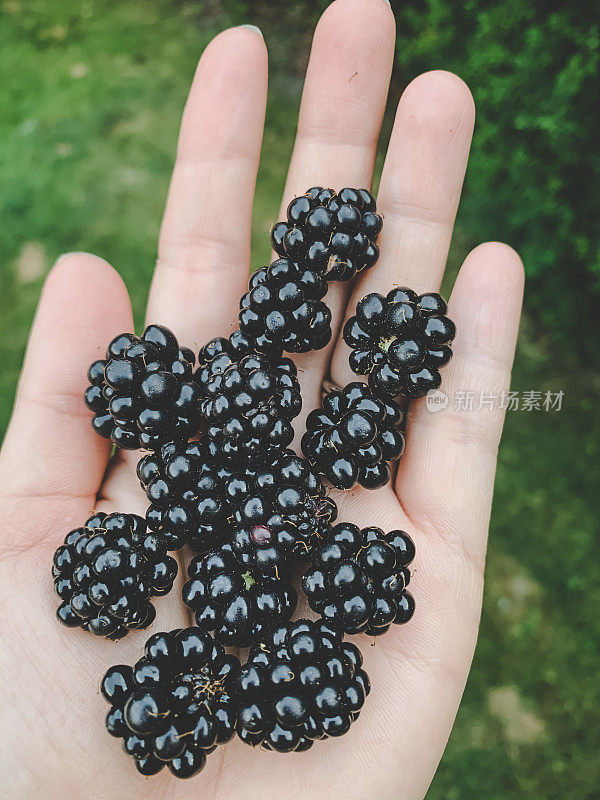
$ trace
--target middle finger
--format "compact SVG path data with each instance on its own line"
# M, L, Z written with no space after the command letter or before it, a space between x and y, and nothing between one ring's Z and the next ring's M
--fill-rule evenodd
M315 31L303 93L296 139L285 188L281 214L283 219L289 201L315 184L338 190L346 186L367 187L371 185L378 136L385 107L393 59L395 36L394 17L387 0L335 0L323 14ZM343 315L344 301L348 288L345 284L331 283L326 300L332 311L332 343L321 351L296 358L307 412L319 403L321 382L327 372L332 348Z

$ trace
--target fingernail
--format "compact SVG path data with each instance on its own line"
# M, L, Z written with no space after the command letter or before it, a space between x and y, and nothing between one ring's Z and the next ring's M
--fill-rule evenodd
M244 24L239 26L239 27L251 30L263 38L264 38L261 30L257 26L250 24Z
M73 257L83 257L100 261L105 261L101 257L87 251L67 251L58 256L55 261L54 264L55 267L65 260L69 259Z
M84 251L68 251L59 255L54 262L56 266L62 261L72 256L86 256L91 255Z

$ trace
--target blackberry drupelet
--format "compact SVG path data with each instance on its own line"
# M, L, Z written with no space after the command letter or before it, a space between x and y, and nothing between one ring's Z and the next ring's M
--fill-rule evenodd
M244 356L237 362L233 363L222 372L213 374L205 384L205 396L201 403L202 414L208 422L207 435L223 458L247 461L252 458L268 458L291 443L294 436L292 421L301 411L302 401L294 364L290 359L273 360L266 355L254 353Z
M288 450L282 452L273 463L250 467L236 475L228 487L234 508L231 538L232 552L245 569L277 576L290 565L293 558L308 558L314 545L325 537L338 512L334 501L325 496L324 486L306 460Z
M314 186L304 194L293 199L287 208L287 221L276 224L271 233L272 246L278 255L292 259L331 280L345 281L355 277L360 272L371 267L376 263L379 254L376 241L382 226L382 219L376 212L376 202L368 190L345 188L336 194L333 190Z
M400 458L404 448L404 434L397 428L403 422L403 412L393 400L384 401L376 397L367 385L361 382L351 382L343 389L329 392L323 400L321 408L311 412L307 419L306 430L301 443L304 454L314 466L337 489L350 489L357 483L368 489L375 489L387 483L390 477L389 463Z
M364 633L375 637L386 632L392 623L405 623L413 616L415 600L405 591L411 577L407 567L416 555L414 545L408 534L398 530L385 533L379 528L371 527L360 530L355 524L341 523L333 528L327 542L314 551L310 568L303 577L303 587L311 608L326 619L335 621L348 634Z
M137 467L138 477L150 503L147 513L147 524L168 542L169 549L177 549L185 544L198 552L205 551L217 545L226 534L232 510L228 490L231 472L217 460L213 443L209 440L186 442L163 445L160 452L147 455L140 460Z
M111 735L122 739L125 752L134 758L137 769L144 775L154 775L166 765L177 778L188 778L202 770L208 756L217 746L230 740L235 733L236 713L230 687L239 685L240 664L235 656L226 654L223 647L207 633L194 628L154 634L146 643L144 657L133 666L117 665L107 670L101 685L102 695L112 705L106 719L106 728Z
M143 518L132 514L115 513L111 514L97 513L88 519L82 528L75 529L68 534L63 545L57 549L54 555L52 572L56 591L62 602L57 612L58 620L70 627L81 627L97 635L113 639L123 638L130 629L147 628L155 619L155 609L149 598L166 594L171 590L177 571L177 562L167 554L168 544L160 534L148 532Z
M392 398L401 394L412 399L422 397L430 390L437 389L441 383L439 369L448 363L452 355L450 346L455 334L455 325L446 315L447 305L439 294L429 293L418 295L410 289L396 287L385 296L376 293L368 294L358 302L356 315L347 320L342 336L353 351L350 355L350 366L355 373L368 376L368 383L376 395Z
M253 274L250 280L248 292L241 298L239 319L240 329L256 350L279 358L283 352L302 353L323 348L331 340L331 312L322 299L328 290L327 282L317 273L287 258L280 258L267 267L263 267Z
M166 328L151 324L145 330L141 338L129 333L118 335L109 345L105 359L94 362L89 368L88 377L90 383L84 395L85 404L94 414L92 424L97 433L110 440L120 448L131 449L143 448L155 450L165 441L173 439L188 439L197 431L200 421L198 406L198 391L192 380L193 367L195 358L191 350L180 347L173 333Z
M239 697L238 734L242 740L251 745L281 752L302 751L311 747L314 740L343 735L358 716L370 688L368 676L362 668L362 657L357 647L343 640L342 630L334 623L323 620L315 622L302 619L277 628L267 639L251 647L247 663L242 666L236 693Z
M215 639L225 646L248 647L266 635L273 627L289 620L297 606L297 593L290 583L274 576L265 576L250 569L244 570L234 556L230 545L225 545L192 560L188 568L189 579L183 589L183 600L194 612L197 627L214 633Z

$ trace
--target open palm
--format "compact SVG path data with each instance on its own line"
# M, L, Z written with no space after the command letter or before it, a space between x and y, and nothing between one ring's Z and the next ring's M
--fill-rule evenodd
M453 360L445 370L443 390L451 397L446 409L431 414L423 400L411 403L407 425L407 447L394 484L374 492L359 489L334 494L342 520L409 531L417 546L412 585L418 608L412 621L375 641L357 636L374 687L360 718L345 737L317 744L307 753L284 755L253 750L236 739L210 756L203 774L188 782L178 781L166 771L146 780L103 729L106 706L98 691L99 679L110 664L135 662L149 633L190 624L177 589L157 602L158 616L150 631L134 632L115 644L63 628L53 616L57 603L50 575L51 555L68 530L82 524L92 509L144 513L146 502L135 476L135 454L120 455L105 473L109 454L106 443L94 434L82 399L87 368L116 333L133 329L129 299L119 276L100 258L78 253L61 259L47 279L33 329L14 413L0 461L3 702L2 773L11 799L69 797L96 800L172 798L329 800L423 798L434 773L453 723L471 661L479 622L485 550L497 449L502 425L502 409L457 411L452 400L457 391L499 394L507 389L519 317L523 278L519 257L505 245L489 243L476 248L463 264L450 300L449 314L458 327ZM235 28L218 35L202 56L186 107L148 308L148 320L170 326L183 344L197 348L209 338L232 332L248 277L251 208L261 142L267 87L267 52L262 38L254 30ZM405 284L420 292L439 289L465 170L475 111L468 88L453 74L432 71L411 82L400 101L379 187L378 207L385 220L377 266L352 284L332 284L328 296L336 332L363 294ZM393 58L395 19L386 0L335 0L321 19L315 34L283 205L310 186L370 186ZM355 378L348 368L348 347L335 336L328 349L296 359L307 413L319 403L321 383L328 375L340 386Z

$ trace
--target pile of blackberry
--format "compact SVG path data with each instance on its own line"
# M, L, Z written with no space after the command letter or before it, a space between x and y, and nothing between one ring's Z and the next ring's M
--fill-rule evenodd
M54 554L52 571L55 589L62 602L57 611L58 620L69 627L80 627L93 633L113 640L123 638L129 630L147 628L154 620L156 612L150 598L170 592L177 573L177 562L167 554L168 543L159 533L148 533L145 522L140 516L119 513L109 514L97 513L90 517L83 526L70 532Z
M126 449L157 449L163 442L175 439L187 439L198 430L200 420L197 391L192 379L195 356L191 350L179 347L177 340L171 331L159 325L149 325L140 338L132 334L120 334L109 344L105 359L96 361L89 367L88 376L90 383L84 397L87 407L94 412L93 427L102 437L111 439L116 446Z
M240 664L236 657L225 653L224 648L207 633L196 628L153 634L146 643L144 655L133 667L122 665L111 667L102 680L101 691L111 708L105 720L109 734L122 739L125 752L133 758L138 771L144 775L155 775L166 765L177 778L188 778L202 770L208 756L217 746L230 740L234 736L236 725L236 705L232 692L239 683Z
M270 636L253 646L239 676L238 699L238 735L246 744L280 752L305 751L311 747L314 740L344 735L358 716L371 687L368 677L362 668L362 655L356 646L343 640L342 630L336 624L323 619L316 622L306 619L301 619L275 629Z
M239 328L228 337L216 337L201 348L197 358L165 327L150 324L140 337L127 333L112 339L104 359L91 365L85 398L95 430L121 449L142 449L136 473L149 503L145 519L132 514L96 513L55 552L52 570L62 622L114 640L152 623L156 612L150 598L171 591L178 565L167 552L187 547L195 552L181 596L196 626L150 636L142 658L133 667L120 665L107 670L101 689L111 708L105 722L109 733L120 739L142 775L153 775L166 765L175 776L186 779L201 770L209 753L236 734L247 744L279 752L306 751L316 740L345 734L358 716L370 688L359 649L343 637L364 633L375 638L411 618L415 604L407 589L415 548L407 533L336 522L338 510L329 490L375 489L389 482L392 462L401 457L405 439L399 396L411 400L440 385L439 368L448 362L454 329L440 295L395 288L387 295L367 294L344 329L352 370L368 379L326 392L320 408L308 414L300 455L290 449L303 402L296 367L283 353L304 353L325 347L332 340L331 313L326 304L328 281L347 281L375 264L382 221L371 194L365 189L332 190L314 187L288 204L287 220L274 226L270 239L280 258L254 274L240 303ZM301 590L318 620L293 620L299 600L291 575L305 569ZM224 647L250 647L244 666Z

